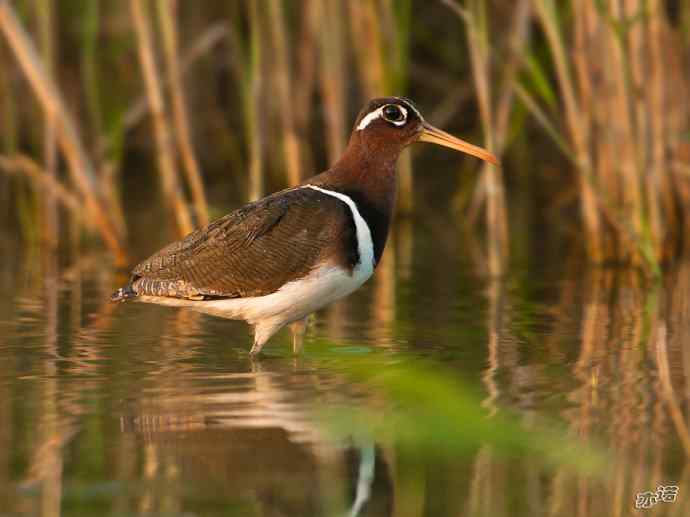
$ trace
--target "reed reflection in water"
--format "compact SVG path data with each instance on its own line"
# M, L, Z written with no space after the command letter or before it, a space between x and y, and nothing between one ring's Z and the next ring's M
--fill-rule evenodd
M653 515L688 515L690 511L688 457L689 337L690 264L681 263L658 285L644 285L630 270L584 269L574 261L535 272L515 267L503 280L488 280L460 253L436 254L424 231L398 228L384 270L361 292L321 315L311 324L304 356L290 356L287 334L270 346L265 360L253 364L246 355L249 340L245 326L186 312L146 306L114 306L105 302L115 282L112 271L102 267L99 257L85 257L66 269L54 258L7 260L0 270L3 297L0 307L0 508L12 514L45 515L159 514L174 515L344 515L621 516L634 514L635 494L667 484L680 486L676 503L657 503ZM379 408L391 403L372 387L343 375L332 363L383 348L389 358L416 356L455 374L480 390L486 409L511 408L526 425L547 417L564 424L574 439L598 442L608 451L612 468L602 476L581 474L566 465L550 465L534 456L509 457L487 444L471 449L467 456L438 457L421 444L417 452L399 446L394 435L373 441L360 434L342 440L327 432L319 418L319 408L347 406Z

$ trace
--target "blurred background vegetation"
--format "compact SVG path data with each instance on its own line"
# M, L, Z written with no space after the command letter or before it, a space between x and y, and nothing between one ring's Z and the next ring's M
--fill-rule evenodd
M657 282L643 281L632 268L583 268L583 262L631 264L652 275L687 250L690 215L690 3L670 0L437 0L176 1L172 0L0 0L0 257L0 366L0 508L45 509L44 515L101 507L155 512L213 504L225 516L229 497L239 500L235 515L276 515L240 506L293 508L354 499L369 464L377 464L371 500L405 515L559 515L628 515L636 493L669 482L688 487L690 267L680 260ZM106 299L119 280L102 261L103 249L119 264L128 263L239 205L322 171L341 154L358 109L371 97L387 94L411 96L431 123L491 149L503 158L501 170L420 145L401 158L399 221L376 277L351 298L328 309L313 326L305 356L293 359L279 342L260 366L245 360L246 328L191 313L109 304ZM360 466L347 454L335 453L312 416L315 406L347 441L356 436ZM687 497L656 514L687 515ZM598 468L598 444L606 448L607 469Z
M82 242L84 235L99 235L120 265L130 261L127 198L137 194L166 205L173 238L180 236L244 201L301 181L336 160L344 148L355 114L369 97L391 94L413 97L431 122L486 146L502 156L505 172L484 167L483 172L439 180L431 165L414 171L408 155L401 160L401 213L428 217L439 200L453 205L455 219L480 230L490 272L501 273L511 247L507 221L518 205L535 206L527 221L565 239L595 262L628 262L653 273L689 245L684 237L690 217L690 66L690 4L671 0L491 1L334 0L287 2L268 0L191 3L168 0L106 2L98 0L0 0L0 188L3 216L17 222L26 242L56 247L61 242ZM459 160L439 152L436 160ZM478 165L469 160L458 163L469 169Z

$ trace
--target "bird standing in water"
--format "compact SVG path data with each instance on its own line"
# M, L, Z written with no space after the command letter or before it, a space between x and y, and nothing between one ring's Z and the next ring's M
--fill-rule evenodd
M413 142L430 142L461 151L495 164L497 160L490 152L461 140L428 124L410 100L399 97L373 99L360 113L343 156L328 170L310 178L298 186L278 192L240 208L164 248L134 268L129 284L112 294L112 301L132 300L192 309L219 317L244 320L254 327L254 342L250 353L255 356L274 334L287 324L291 325L294 351L301 349L307 316L358 289L372 274L381 258L388 234L397 192L396 162L402 150Z

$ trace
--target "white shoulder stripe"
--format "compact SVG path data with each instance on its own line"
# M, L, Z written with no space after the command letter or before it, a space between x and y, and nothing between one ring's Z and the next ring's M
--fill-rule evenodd
M350 208L355 223L358 249L359 258L359 262L355 268L355 275L366 275L367 279L373 272L374 264L374 252L372 236L370 229L366 221L360 214L354 201L347 195L308 184L303 188L309 188L336 198L345 203Z

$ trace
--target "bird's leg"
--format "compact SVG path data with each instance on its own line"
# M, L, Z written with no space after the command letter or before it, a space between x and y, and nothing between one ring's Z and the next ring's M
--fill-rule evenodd
M306 332L307 326L308 316L300 320L294 322L290 324L290 329L292 333L293 341L293 353L297 354L301 353L303 349L304 339Z
M257 356L260 352L262 348L266 341L262 341L255 338L251 349L249 353L252 358Z
M254 342L249 354L253 357L260 353L265 343L278 331L283 327L284 323L282 322L269 321L262 321L257 323L254 328Z
M257 325L254 330L254 341L252 347L250 351L250 355L253 359L259 354L265 344L271 336L273 332L267 332L265 328L260 325Z

